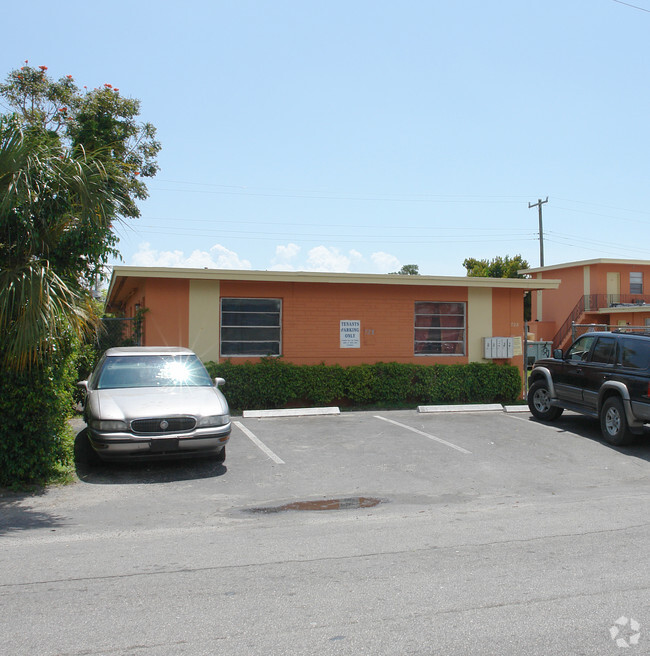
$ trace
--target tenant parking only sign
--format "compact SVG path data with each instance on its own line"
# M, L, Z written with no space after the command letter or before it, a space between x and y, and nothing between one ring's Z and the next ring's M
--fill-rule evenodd
M340 348L360 348L360 320L340 320Z

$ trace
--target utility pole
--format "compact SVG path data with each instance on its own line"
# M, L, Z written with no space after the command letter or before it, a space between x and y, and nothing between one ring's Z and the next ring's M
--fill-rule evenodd
M543 267L544 265L544 257L543 234L542 211L542 205L548 202L548 195L545 200L538 199L538 202L534 204L529 203L528 208L538 207L539 213L539 229L540 251L540 266Z

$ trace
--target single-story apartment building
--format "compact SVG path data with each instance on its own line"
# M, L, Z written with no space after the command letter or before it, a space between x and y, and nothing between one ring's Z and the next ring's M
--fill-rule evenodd
M264 356L279 356L295 364L338 364L343 366L380 362L461 364L487 361L508 362L524 370L524 293L556 289L561 281L545 277L506 279L417 275L296 272L115 266L107 293L107 311L125 317L143 316L142 345L177 345L192 348L203 361L255 361Z

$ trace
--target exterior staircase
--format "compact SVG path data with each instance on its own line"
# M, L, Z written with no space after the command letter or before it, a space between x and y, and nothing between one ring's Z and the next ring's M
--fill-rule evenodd
M573 333L572 328L573 324L578 324L585 323L585 319L588 313L596 311L603 308L608 308L626 306L650 306L650 297L636 294L634 295L592 294L583 296L579 299L575 306L565 321L555 335L552 344L552 349L564 349L568 347L572 340Z

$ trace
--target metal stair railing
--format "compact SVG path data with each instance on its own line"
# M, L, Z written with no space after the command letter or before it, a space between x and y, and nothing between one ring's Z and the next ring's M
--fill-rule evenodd
M620 294L589 294L581 297L564 323L556 333L553 339L553 349L558 348L570 333L572 329L572 325L579 316L585 312L602 308L615 307L623 307L627 306L634 307L650 305L650 296L639 294L622 295Z
M564 341L571 331L571 327L576 318L584 312L586 307L591 308L591 300L590 296L582 296L578 301L568 317L556 333L552 341L552 348L554 349L559 348L559 345Z

